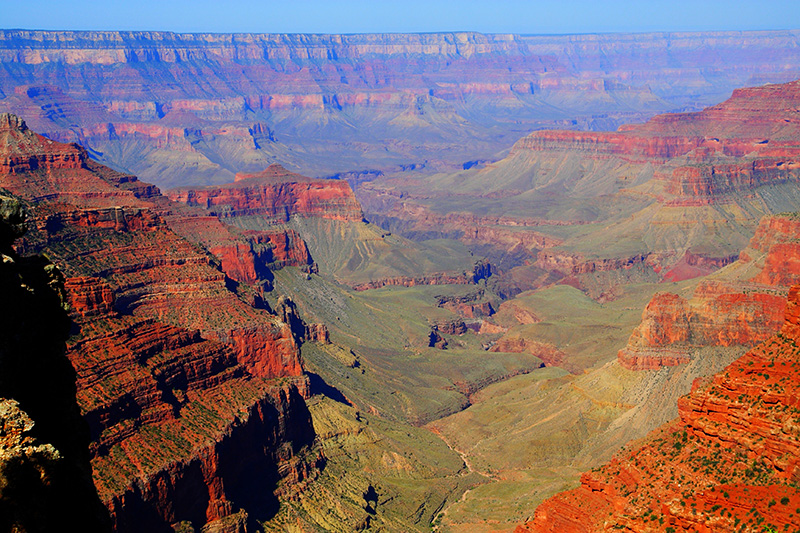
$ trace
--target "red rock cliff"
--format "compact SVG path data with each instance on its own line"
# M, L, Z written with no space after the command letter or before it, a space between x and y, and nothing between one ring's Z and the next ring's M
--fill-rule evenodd
M796 286L790 291L784 325L779 335L772 337L710 379L695 383L692 393L679 400L679 419L653 432L641 443L619 453L610 463L583 475L580 488L554 496L538 507L532 521L515 529L519 533L529 532L662 531L682 532L751 531L793 531L800 528L800 491L796 486L800 473L800 436L796 414L800 408L800 382L798 378L800 327L800 287Z
M619 352L619 362L630 369L649 369L688 362L689 347L742 345L751 346L768 338L781 327L785 306L785 295L788 287L800 281L800 224L793 215L776 215L762 220L748 248L742 252L729 277L718 276L700 283L689 300L675 294L659 293L650 302L643 313L642 322L632 334L627 346ZM738 270L748 274L739 275Z
M245 527L248 518L268 517L277 503L277 496L301 489L303 480L312 477L320 456L312 450L314 435L304 401L308 389L296 340L290 326L276 316L247 305L227 288L226 275L205 248L187 241L169 227L194 215L175 207L154 188L89 161L78 148L52 143L28 131L20 121L7 120L13 127L5 137L15 140L2 146L13 158L24 159L29 152L47 161L49 150L79 153L77 167L0 173L0 187L31 201L30 232L20 244L20 249L45 251L71 277L66 285L76 331L68 343L68 356L77 374L77 400L91 433L91 459L95 485L118 531L167 530L174 522L189 521L197 528L213 523L212 527L234 529ZM194 219L180 227L200 244L250 242L231 231L214 238Z
M235 183L219 187L209 187L201 189L180 189L168 192L168 196L175 201L203 207L220 218L233 217L258 216L273 222L287 222L291 216L314 217L357 222L363 219L360 206L347 182L338 180L317 180L289 172L279 165L272 165L259 174L237 174Z

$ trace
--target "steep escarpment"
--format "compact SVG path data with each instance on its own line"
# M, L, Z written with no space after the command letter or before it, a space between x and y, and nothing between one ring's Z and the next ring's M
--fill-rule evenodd
M619 352L619 361L630 369L644 369L689 362L691 348L705 346L752 346L772 336L781 326L785 309L785 296L789 287L800 280L800 224L792 213L763 218L748 248L742 251L738 260L716 275L699 282L689 298L673 293L663 292L655 295L643 312L642 322L633 333L626 347Z
M235 182L223 187L208 187L201 189L179 189L167 193L172 200L192 205L204 207L213 214L224 219L230 217L259 217L269 223L286 223L294 216L313 217L354 222L360 222L363 218L360 207L347 182L336 180L316 180L291 172L274 163L262 172L254 174L237 174Z
M270 243L270 259L275 265L290 264L305 266L307 270L329 275L359 290L382 287L388 285L411 286L422 284L474 283L491 275L491 266L475 260L465 248L446 244L430 245L414 243L386 232L365 221L359 203L346 181L308 178L288 171L279 165L272 165L258 174L238 174L235 181L226 185L176 189L166 192L173 200L199 209L238 229L241 236L258 255L258 243Z
M68 169L14 166L0 177L0 185L28 205L30 230L17 249L45 252L68 276L65 286L74 326L66 351L77 378L77 402L91 435L90 451L94 482L117 531L166 530L182 522L236 531L255 519L269 518L276 510L279 498L302 488L304 480L313 477L320 458L313 449L314 434L303 398L309 394L296 336L286 321L262 308L251 306L230 290L233 277L244 285L266 274L271 241L262 234L249 241L239 233L179 205L173 206L157 189L91 162L80 147L57 144L30 132L18 118L4 116L7 129L1 133L3 154L7 160L50 161L49 150L78 154ZM231 273L231 278L208 249L212 244L242 244L236 259L250 259L251 271L240 267L246 261L222 261ZM176 233L171 226L196 239L194 243ZM215 236L204 231L209 228L226 230Z
M794 286L789 295L785 320L780 333L760 345L711 378L697 382L691 394L678 401L680 418L652 433L643 441L618 454L611 462L582 476L580 488L550 498L537 509L534 519L516 531L608 531L621 529L631 531L735 531L794 530L800 526L800 515L796 512L800 499L797 483L799 456L797 369L800 352L797 346L800 287Z
M486 35L476 33L324 35L251 34L176 34L164 32L52 32L7 29L0 34L0 91L3 109L24 115L35 128L60 141L81 142L105 161L162 185L174 186L197 182L224 183L240 170L254 171L276 162L317 175L367 171L388 172L420 167L455 170L486 160L515 141L521 133L543 128L610 129L626 121L640 120L662 111L713 104L745 84L785 81L800 74L796 32L672 33L553 36ZM712 63L716 75L706 75Z
M658 115L645 123L623 126L614 132L536 131L518 141L505 159L482 167L415 180L401 176L364 183L359 190L370 206L386 216L387 226L412 232L416 238L442 237L479 239L489 228L481 227L493 220L490 257L500 257L513 268L527 266L528 289L560 279L602 301L615 297L616 287L634 282L680 281L706 275L732 262L746 245L763 216L800 209L797 185L800 174L800 148L797 142L797 105L800 100L800 81L736 90L728 100L699 112Z
M24 211L19 201L0 195L0 253L3 257L0 272L0 299L4 313L0 331L0 525L6 531L34 532L54 530L66 524L79 524L88 531L108 531L111 524L92 483L89 461L89 437L85 421L81 419L76 400L75 372L65 354L65 341L69 334L69 320L64 309L64 278L57 268L41 256L18 256L12 246L13 241L25 232Z
M81 334L70 339L68 355L77 368L79 405L91 428L94 475L98 491L110 510L117 531L159 530L182 520L198 524L216 521L245 524L248 516L267 517L278 507L277 495L296 492L312 474L317 457L301 460L304 447L310 446L314 438L301 395L306 389L254 379L237 360L235 350L228 344L203 339L198 332L159 323L151 319L138 319L101 311L108 306L98 298L98 307L75 311ZM90 278L71 278L68 283L72 301L89 299L87 295L108 293L102 281Z

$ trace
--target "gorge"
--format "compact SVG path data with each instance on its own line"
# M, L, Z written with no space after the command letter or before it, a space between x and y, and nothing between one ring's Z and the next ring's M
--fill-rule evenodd
M0 509L22 509L33 493L14 490L13 457L34 453L33 473L55 468L52 485L33 489L59 497L59 475L83 480L82 488L54 510L70 521L71 505L97 518L86 529L125 531L756 531L800 528L795 373L800 239L800 120L800 60L797 31L528 36L467 33L356 35L201 34L0 30L0 203L5 309L46 313L38 327L55 333L40 357L58 359L55 391L30 400L43 363L27 368L16 363L36 334L0 346L3 435L0 444ZM41 414L51 402L66 405L65 427L50 429ZM13 516L21 530L42 530L22 510Z

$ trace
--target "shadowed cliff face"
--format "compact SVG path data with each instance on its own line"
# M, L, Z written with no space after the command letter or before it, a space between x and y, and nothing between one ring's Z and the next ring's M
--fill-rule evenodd
M66 524L75 524L88 531L103 531L111 529L108 517L91 482L88 451L89 441L86 422L80 418L76 397L75 372L64 352L69 330L69 320L65 311L63 274L43 257L20 257L13 251L12 242L25 232L24 211L20 202L0 195L0 252L2 259L0 270L0 304L5 311L0 322L0 468L0 528L7 531L35 532L53 531Z
M177 34L158 32L48 32L7 30L0 33L0 108L22 114L36 130L60 141L79 141L104 161L162 185L176 186L191 183L225 183L238 171L258 171L274 161L315 176L350 171L396 170L425 167L454 170L471 161L491 159L525 133L539 128L612 129L623 122L638 121L659 112L700 107L723 99L736 87L768 81L784 81L800 75L796 32L635 34L560 36L485 35L472 33L343 35Z
M608 464L582 476L580 488L553 497L540 506L531 522L517 528L517 532L542 532L603 531L621 529L635 531L768 531L795 530L800 526L798 478L800 472L797 369L800 353L797 346L799 328L800 286L790 290L784 324L780 333L760 345L711 378L696 381L691 394L678 400L679 419L651 433L643 442L624 450Z
M272 260L292 261L278 253L264 236L246 237L201 213L173 204L154 187L90 161L81 147L53 142L31 132L19 118L0 114L0 186L29 205L29 233L19 241L18 250L45 252L66 273L65 294L74 323L65 353L72 364L73 394L91 434L89 449L94 483L117 531L169 531L174 523L191 522L197 529L206 524L231 531L275 514L279 498L301 489L305 481L314 477L321 459L313 448L314 434L303 398L308 391L298 348L299 338L285 321L267 311L248 305L228 288L234 283L221 268L226 268L257 297ZM169 226L196 240L188 242ZM235 249L235 258L220 251ZM221 263L207 249L222 256Z

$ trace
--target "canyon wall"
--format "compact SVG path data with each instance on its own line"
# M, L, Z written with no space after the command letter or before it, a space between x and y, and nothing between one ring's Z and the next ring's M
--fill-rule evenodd
M617 132L536 131L518 140L504 159L478 168L413 180L401 175L380 177L360 185L359 192L384 226L414 238L459 238L510 269L523 267L532 283L518 286L517 292L561 280L602 301L616 297L618 286L633 282L680 281L706 275L733 262L749 240L763 216L800 210L797 182L800 177L800 146L797 142L797 107L800 102L800 81L736 90L728 100L699 112L662 114L642 124L622 125Z
M63 274L42 256L19 256L12 247L13 241L25 233L25 211L20 201L0 195L0 252L2 259L0 270L0 303L4 314L0 326L0 527L5 531L31 532L56 530L68 524L86 531L109 531L111 523L92 483L89 459L89 434L86 422L81 418L76 399L75 373L65 355L65 342L69 334L70 323L67 317Z
M800 518L796 511L800 501L800 492L797 487L799 456L797 419L798 403L797 376L800 288L794 285L789 294L784 322L780 332L755 348L713 377L696 381L690 394L678 401L679 418L653 432L642 442L630 445L607 464L582 475L580 488L554 496L538 507L532 520L516 529L517 533L534 532L610 531L620 529L631 531L766 531L793 530L800 527Z
M193 208L207 218L209 214L219 222L237 228L240 238L247 242L256 255L260 254L262 244L269 243L268 257L273 268L288 264L304 267L306 271L331 276L357 290L374 289L389 285L404 286L456 283L461 284L473 283L491 276L491 264L476 259L467 251L453 247L427 247L392 235L364 220L360 205L348 183L342 180L309 178L289 171L275 163L257 174L238 173L234 182L218 186L186 187L169 190L166 194L177 203ZM174 228L193 218L168 216L167 220ZM223 269L229 254L214 252L223 259ZM223 248L207 246L212 252ZM169 211L174 214L178 208L172 206Z
M273 164L260 173L248 174L238 173L234 183L223 187L188 188L171 190L167 194L172 200L194 206L202 206L212 214L223 219L230 217L258 217L268 224L288 222L292 216L312 217L354 222L359 222L363 220L360 206L347 182L335 180L316 180L294 173L289 172L278 164Z
M79 146L59 144L33 133L16 116L0 115L0 160L7 162L0 186L27 205L29 232L18 241L17 250L45 252L66 274L65 295L73 325L66 352L77 383L76 401L90 434L89 452L95 485L117 531L171 531L175 524L209 525L220 531L238 531L274 514L279 500L301 489L323 461L315 447L315 437L304 399L309 393L298 346L302 340L282 318L269 312L256 297L248 304L231 290L231 281L252 282L257 297L260 276L268 276L270 259L290 261L284 246L292 237L283 234L284 251L264 235L246 236L187 207L171 203L158 189L94 163ZM221 259L203 245L231 243L238 252L234 261L223 253ZM192 243L178 233L197 238Z
M0 33L0 109L20 114L36 129L59 141L78 141L100 159L162 185L227 182L239 171L258 171L274 161L312 175L330 175L351 171L381 172L418 168L458 169L470 161L485 161L527 132L540 128L611 129L624 122L643 119L659 112L701 107L724 99L736 86L784 81L800 76L797 31L542 36L488 35L469 33L327 35L255 34L178 34L162 32L59 32L2 29ZM713 61L715 76L705 75Z
M787 289L800 281L800 224L794 214L782 214L763 218L747 249L741 252L738 260L723 271L699 282L690 298L667 292L657 293L644 310L641 323L632 334L626 347L619 352L618 359L623 366L632 369L650 369L689 362L691 349L705 346L752 346L772 336L782 326Z

